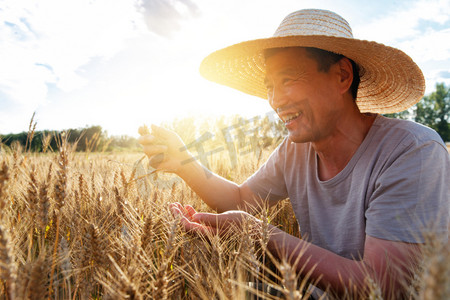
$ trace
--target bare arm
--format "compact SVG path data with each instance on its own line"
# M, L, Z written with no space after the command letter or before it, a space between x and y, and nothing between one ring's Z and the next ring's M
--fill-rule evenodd
M258 206L258 199L245 182L243 184L239 185L213 173L207 169L198 162L196 161L187 164L178 170L177 174L190 186L208 206L220 213L231 210L245 209Z
M290 235L277 228L273 228L273 234L269 242L269 249L273 254L291 258L291 264L300 255L296 268L304 277L312 269L311 279L319 281L318 286L325 290L328 286L339 295L343 295L347 291L351 291L354 287L358 291L364 290L368 283L366 279L370 278L380 286L382 292L387 299L395 299L399 297L396 293L404 292L405 284L408 280L413 268L418 261L419 253L417 245L380 239L366 235L363 260L347 259L331 252Z

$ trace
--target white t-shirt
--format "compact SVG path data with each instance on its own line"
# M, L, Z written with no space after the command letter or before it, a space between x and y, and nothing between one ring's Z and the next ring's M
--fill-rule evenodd
M312 243L344 257L358 259L362 258L366 234L377 238L414 243L424 242L423 231L432 228L433 232L448 239L450 183L450 156L440 136L434 131L426 127L410 121L391 119L378 115L364 140L345 168L332 179L325 181L318 180L317 156L310 143L293 143L287 139L283 141L260 169L247 180L249 186L255 194L268 199L272 205L277 201L289 197L299 224L302 237Z

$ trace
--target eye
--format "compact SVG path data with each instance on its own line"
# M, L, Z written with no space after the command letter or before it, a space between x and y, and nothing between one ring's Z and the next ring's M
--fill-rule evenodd
M272 90L273 88L273 84L271 83L267 80L265 80L264 83L265 86L268 91Z
M291 78L283 78L281 81L283 85L289 84L292 80L293 82L293 79Z
M287 85L292 83L298 81L298 79L301 77L287 76L282 78L281 78L280 82L284 85Z

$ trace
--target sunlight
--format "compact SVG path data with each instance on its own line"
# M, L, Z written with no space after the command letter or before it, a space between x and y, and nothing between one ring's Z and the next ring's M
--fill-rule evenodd
M145 41L132 40L123 52L128 57L126 61L115 62L116 67L110 70L107 76L114 80L115 84L106 86L97 94L93 95L92 99L107 99L108 116L103 116L103 124L110 134L125 134L137 136L137 128L143 124L167 122L177 117L194 116L202 117L241 114L247 117L251 117L264 114L271 110L267 102L206 80L199 74L199 67L203 58L212 51L211 40L200 34L202 23L192 21L186 24L175 37L168 39L151 36Z

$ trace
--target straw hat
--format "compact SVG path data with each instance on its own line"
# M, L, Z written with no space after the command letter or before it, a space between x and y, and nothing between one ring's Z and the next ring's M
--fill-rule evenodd
M206 57L201 64L200 73L207 79L236 89L248 94L267 99L267 92L264 84L265 70L265 64L263 54L264 49L272 48L302 46L318 48L343 55L353 60L359 65L361 82L358 90L357 103L362 112L387 113L400 112L412 106L422 98L425 90L425 84L422 72L409 56L397 49L376 42L354 39L349 25L346 20L335 13L326 10L308 9L292 13L285 18L276 31L273 37L243 42L217 51Z

